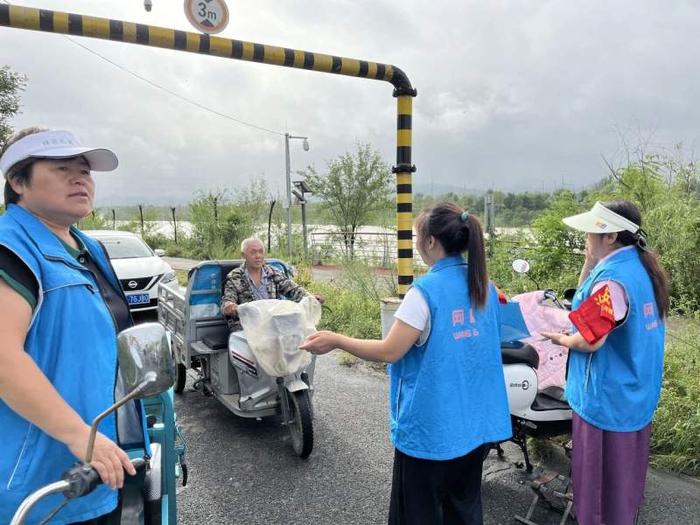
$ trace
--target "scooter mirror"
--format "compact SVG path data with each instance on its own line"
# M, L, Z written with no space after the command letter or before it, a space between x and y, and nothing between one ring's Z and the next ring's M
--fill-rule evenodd
M117 340L119 364L125 387L125 396L138 390L134 397L142 398L155 396L168 389L173 385L175 377L175 365L170 346L164 327L158 323L144 323L119 332Z
M517 259L512 262L512 267L515 272L522 274L524 274L528 272L530 268L528 261L523 259Z

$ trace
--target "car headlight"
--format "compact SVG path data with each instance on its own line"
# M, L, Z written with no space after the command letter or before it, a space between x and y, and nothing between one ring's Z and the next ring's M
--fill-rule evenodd
M176 272L171 270L171 271L165 273L161 281L164 284L174 281L177 277Z

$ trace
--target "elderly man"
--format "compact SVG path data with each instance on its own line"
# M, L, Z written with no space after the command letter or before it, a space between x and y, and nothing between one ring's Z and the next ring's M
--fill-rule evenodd
M237 331L242 329L237 312L237 306L244 303L264 299L278 299L283 296L296 302L301 301L305 296L312 295L320 302L325 302L321 296L309 293L282 273L269 265L265 264L265 250L261 241L255 238L246 238L241 245L241 252L244 262L241 266L233 270L227 275L224 294L221 303L221 310L227 318L228 325L231 331Z

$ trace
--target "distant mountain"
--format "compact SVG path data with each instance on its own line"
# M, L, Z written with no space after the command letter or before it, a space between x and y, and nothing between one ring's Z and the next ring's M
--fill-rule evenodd
M427 195L443 195L451 192L460 195L466 194L475 195L480 195L484 193L484 190L477 190L468 186L452 184L427 182L424 180L420 180L419 175L413 178L413 190L414 194L420 193Z

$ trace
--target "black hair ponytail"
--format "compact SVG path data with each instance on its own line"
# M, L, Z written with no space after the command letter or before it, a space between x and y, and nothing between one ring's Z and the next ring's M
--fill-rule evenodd
M479 309L485 306L488 295L488 277L484 244L483 230L478 218L453 203L442 202L427 209L421 214L416 222L416 228L420 233L423 239L433 236L442 246L448 256L454 256L468 252L468 270L467 281L471 302Z

